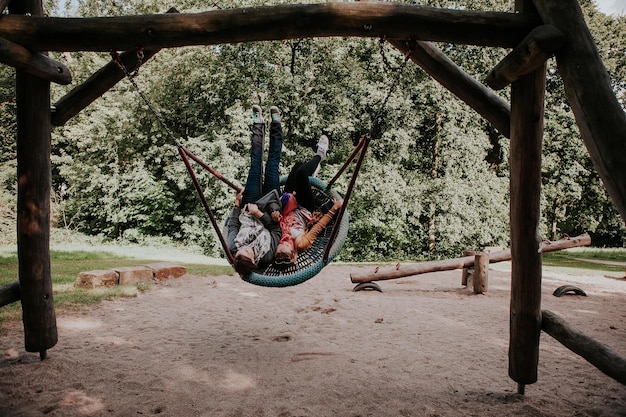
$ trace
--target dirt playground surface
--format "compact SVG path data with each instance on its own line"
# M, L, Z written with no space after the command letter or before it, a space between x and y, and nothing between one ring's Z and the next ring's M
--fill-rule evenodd
M525 395L517 395L517 384L508 377L510 271L490 270L488 292L479 296L461 285L461 271L440 272L380 282L383 292L369 291L354 292L349 273L364 271L366 267L331 265L315 278L293 288L267 288L250 285L233 276L187 276L159 284L135 298L120 299L72 312L57 312L59 342L42 362L37 354L24 352L22 322L10 322L0 338L0 416L222 416L227 417L424 416L626 416L626 388L542 333L537 383L526 386ZM542 308L556 312L576 328L626 356L626 280L596 276L574 276L544 273ZM551 293L562 284L578 285L589 296L569 295L557 298Z

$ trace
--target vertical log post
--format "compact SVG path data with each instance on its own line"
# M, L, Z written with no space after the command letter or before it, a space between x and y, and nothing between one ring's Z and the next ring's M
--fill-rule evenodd
M511 87L510 213L511 251L512 258L510 320L509 365L509 376L518 383L518 392L523 395L525 384L536 383L541 327L541 239L538 232L540 217L541 165L541 149L543 132L544 106L546 75L546 63L542 67L514 82ZM516 11L530 11L531 4L522 0L516 3Z
M466 286L467 286L469 281L474 273L474 266L470 266L472 267L466 267L462 269L462 278L461 285ZM468 256L475 255L475 251L467 249L462 252L462 256L464 257Z
M480 252L475 255L474 267L473 280L473 292L476 294L481 294L487 291L488 285L489 256L487 252Z
M50 157L51 143L50 106L50 82L17 70L16 74L18 190L17 215L18 272L19 277L26 351L40 353L41 360L46 357L46 351L57 343L57 332L51 282L49 239L50 235L50 206L51 172ZM22 14L43 15L42 0L22 0L10 2L10 13Z

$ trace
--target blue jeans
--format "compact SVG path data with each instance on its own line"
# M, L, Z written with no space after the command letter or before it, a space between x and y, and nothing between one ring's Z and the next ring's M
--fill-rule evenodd
M250 156L250 167L242 198L242 204L253 203L274 189L278 191L280 186L279 167L280 159L282 154L283 134L281 123L273 122L270 125L270 143L264 178L262 182L263 170L263 155L265 128L265 123L253 123Z

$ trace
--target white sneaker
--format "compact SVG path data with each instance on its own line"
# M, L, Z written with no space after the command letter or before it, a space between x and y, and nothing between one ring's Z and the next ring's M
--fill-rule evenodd
M316 154L320 156L322 160L324 160L328 151L329 147L329 140L327 136L326 135L322 135L319 140L317 144L317 150Z

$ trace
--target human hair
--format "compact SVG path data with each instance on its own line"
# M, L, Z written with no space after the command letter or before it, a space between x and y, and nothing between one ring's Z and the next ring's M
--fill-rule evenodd
M256 270L258 266L254 261L245 255L239 252L235 255L233 263L233 267L237 273L239 273L243 277Z

